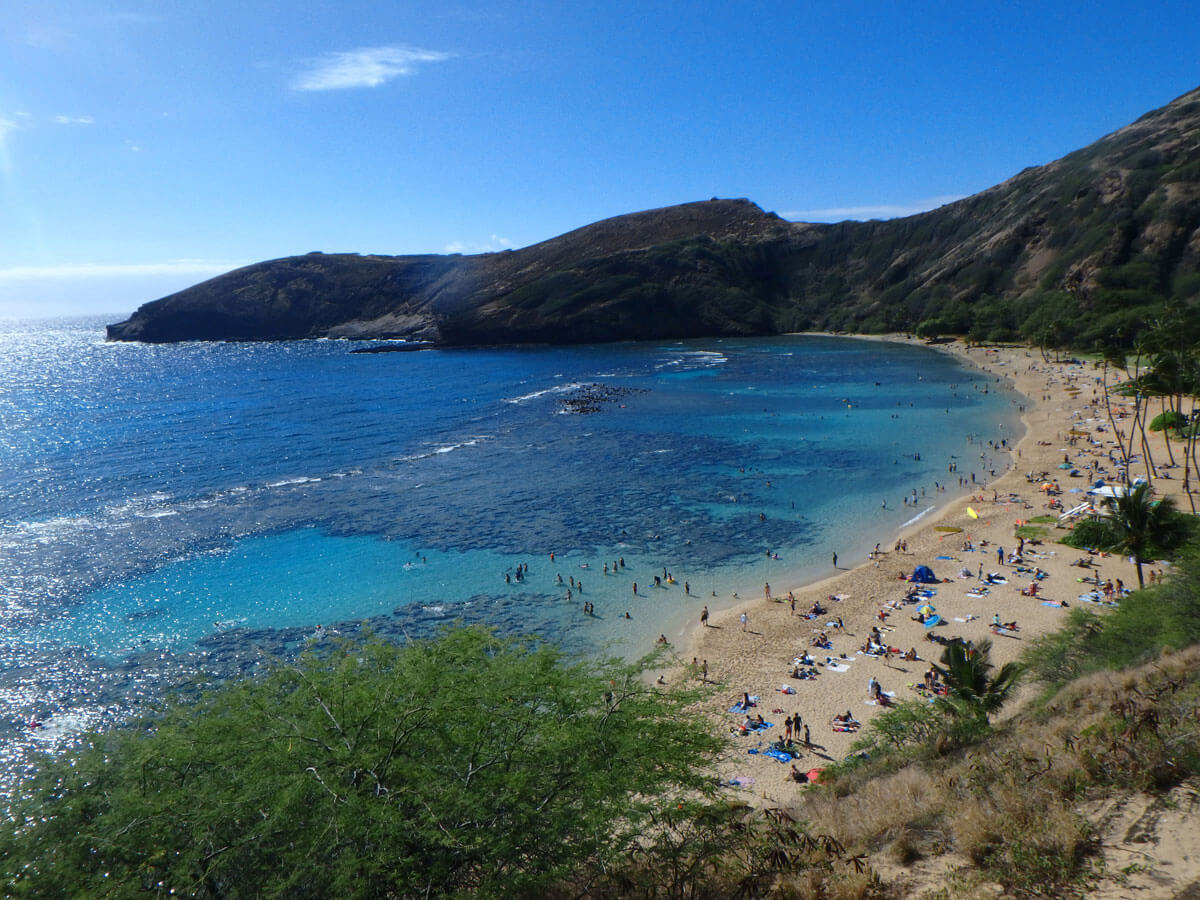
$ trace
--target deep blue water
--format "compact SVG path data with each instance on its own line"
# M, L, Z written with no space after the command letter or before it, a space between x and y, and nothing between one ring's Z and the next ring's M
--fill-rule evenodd
M986 443L1017 437L1016 397L989 378L927 348L818 337L352 355L347 342L148 346L105 343L99 319L0 323L0 732L6 745L0 770L18 769L29 746L124 713L192 672L212 678L254 669L265 655L290 652L323 631L345 631L362 619L384 634L424 634L445 621L485 621L507 630L533 630L573 648L635 653L694 619L701 604L827 572L834 550L848 563L937 501L952 457L963 475L1006 464ZM654 589L665 567L678 583ZM626 567L615 575L602 569L623 557ZM595 618L581 616L583 600L596 604ZM513 579L519 563L530 567L527 579Z

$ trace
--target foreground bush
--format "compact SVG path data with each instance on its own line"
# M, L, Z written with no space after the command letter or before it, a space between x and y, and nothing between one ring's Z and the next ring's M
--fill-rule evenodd
M176 700L136 728L90 735L82 749L46 763L40 775L24 787L11 811L14 821L0 838L0 883L6 896L103 897L139 896L337 898L470 896L519 897L599 871L643 845L642 830L685 796L694 800L710 792L712 781L698 774L721 745L705 726L681 712L687 698L650 689L637 668L614 663L570 662L553 649L499 638L481 629L462 629L402 648L372 640L278 667L262 681L224 686L193 701Z

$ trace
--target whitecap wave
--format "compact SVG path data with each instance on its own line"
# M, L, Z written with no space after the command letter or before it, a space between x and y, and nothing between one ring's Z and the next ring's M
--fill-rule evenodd
M504 402L514 404L524 403L548 395L565 393L583 388L585 385L580 382L572 382L567 384L559 385L532 392L527 394L512 398L504 398Z
M273 482L268 482L265 486L269 488L274 488L299 484L318 482L322 480L320 477L310 476L298 476Z

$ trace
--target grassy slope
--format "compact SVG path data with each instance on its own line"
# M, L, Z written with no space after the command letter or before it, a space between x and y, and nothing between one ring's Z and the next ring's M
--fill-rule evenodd
M1200 866L1190 869L1178 858L1164 871L1154 847L1166 840L1176 855L1200 855L1200 836L1192 812L1200 790L1200 548L1194 543L1169 583L1137 592L1107 616L1076 609L1065 629L1040 640L1026 657L1033 674L1047 688L1042 700L1001 725L990 738L963 746L940 733L893 750L877 743L869 759L841 767L824 788L807 791L792 814L836 837L852 853L868 853L881 880L861 884L850 893L859 896L983 896L1002 891L1013 896L1118 895L1136 885L1141 896L1170 897L1186 885L1200 885Z

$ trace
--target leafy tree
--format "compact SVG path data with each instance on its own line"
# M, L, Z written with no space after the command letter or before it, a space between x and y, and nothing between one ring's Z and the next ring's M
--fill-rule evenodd
M1142 563L1153 559L1153 552L1167 552L1177 547L1188 537L1188 524L1175 508L1173 498L1168 497L1157 501L1152 499L1149 484L1143 483L1133 487L1120 496L1107 499L1106 504L1110 511L1111 533L1114 541L1108 548L1132 557L1136 565L1139 587L1144 586Z
M7 896L104 898L136 896L337 898L530 896L571 876L584 878L645 845L642 833L661 809L708 795L714 782L700 773L722 744L705 726L682 711L689 698L646 685L637 667L615 662L570 662L552 647L500 638L472 627L400 648L378 640L345 644L324 655L309 654L253 683L229 684L193 699L175 699L138 727L88 735L82 748L54 762L21 789L10 810L13 827L0 836L0 887Z
M958 715L987 721L990 715L998 711L1011 696L1023 672L1023 667L1017 663L1006 663L996 674L991 674L994 667L990 660L991 640L984 639L977 644L970 642L949 644L942 653L940 666L935 664L934 668L948 688L949 694L948 701Z

